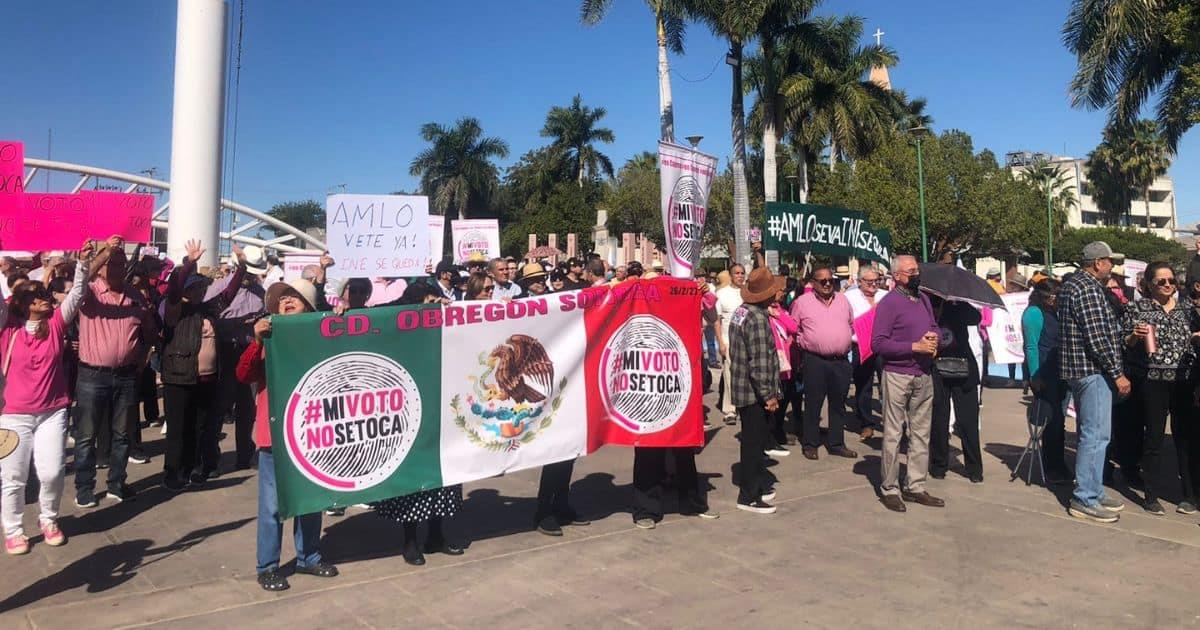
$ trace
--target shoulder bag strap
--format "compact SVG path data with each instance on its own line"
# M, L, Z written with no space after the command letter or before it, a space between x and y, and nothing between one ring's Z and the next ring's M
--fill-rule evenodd
M2 371L3 376L6 377L9 370L12 359L16 338L20 330L14 327L7 349Z

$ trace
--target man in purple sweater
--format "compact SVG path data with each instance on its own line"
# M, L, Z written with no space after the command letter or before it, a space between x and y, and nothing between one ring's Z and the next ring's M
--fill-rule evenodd
M928 296L919 293L920 273L918 264L914 256L896 256L892 268L897 287L878 303L871 343L873 352L883 358L883 406L884 426L881 493L884 506L895 512L906 512L905 500L932 507L944 507L944 500L929 495L924 486L928 469L933 387L930 372L939 344L939 331ZM903 491L899 486L899 446L906 421L908 425L907 473Z

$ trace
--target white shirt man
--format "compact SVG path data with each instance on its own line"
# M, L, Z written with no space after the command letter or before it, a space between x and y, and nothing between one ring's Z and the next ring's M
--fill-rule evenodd
M511 299L519 297L524 293L523 289L516 283L511 281L507 261L500 258L494 258L489 263L489 274L492 278L494 283L493 292L493 299Z
M852 405L859 423L860 436L864 441L873 437L875 424L872 408L873 389L878 373L878 366L875 359L868 357L866 362L862 362L862 350L870 346L870 339L860 342L856 330L851 337L854 342L853 367L852 379L855 386L855 396ZM874 267L862 267L859 272L857 285L844 292L851 307L852 317L855 321L874 309L887 294L881 274Z
M719 406L726 424L736 424L736 410L732 401L730 362L728 342L733 313L742 305L741 289L746 277L745 268L741 265L736 265L729 270L732 281L730 285L716 291L718 322L717 327L719 348L722 360L721 393Z

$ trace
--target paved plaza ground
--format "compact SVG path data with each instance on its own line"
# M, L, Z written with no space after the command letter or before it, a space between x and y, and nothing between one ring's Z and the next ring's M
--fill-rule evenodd
M1150 516L1131 503L1114 526L1072 520L1063 509L1070 489L1010 483L1008 474L1027 438L1020 390L986 390L983 416L986 483L971 485L958 468L928 488L948 502L942 510L912 505L906 514L891 514L876 501L880 439L864 444L848 432L847 444L861 453L857 461L827 457L808 462L796 450L771 468L779 478L776 515L761 516L735 510L730 474L738 453L734 427L715 429L697 462L720 520L709 521L670 515L654 530L635 530L629 513L632 452L611 446L577 462L572 501L595 522L553 539L532 530L536 470L467 485L465 507L450 529L471 546L460 558L431 554L425 567L410 567L399 556L399 527L361 509L324 521L323 551L343 572L336 580L294 575L291 590L278 594L263 592L254 581L256 480L251 471L225 474L204 490L172 496L157 487L163 444L157 428L143 433L154 462L130 468L132 484L142 493L132 502L85 511L74 507L70 478L61 526L72 540L60 549L36 543L30 556L0 558L0 629L151 627L174 628L357 628L754 627L881 628L1078 627L1163 628L1200 625L1195 586L1200 583L1200 517ZM290 539L285 537L285 561L292 558Z

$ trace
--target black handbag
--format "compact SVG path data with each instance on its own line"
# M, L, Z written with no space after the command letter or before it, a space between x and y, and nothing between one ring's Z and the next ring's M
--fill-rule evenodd
M948 357L936 357L934 364L939 374L943 379L952 380L957 380L969 378L969 365L967 359L960 357Z

